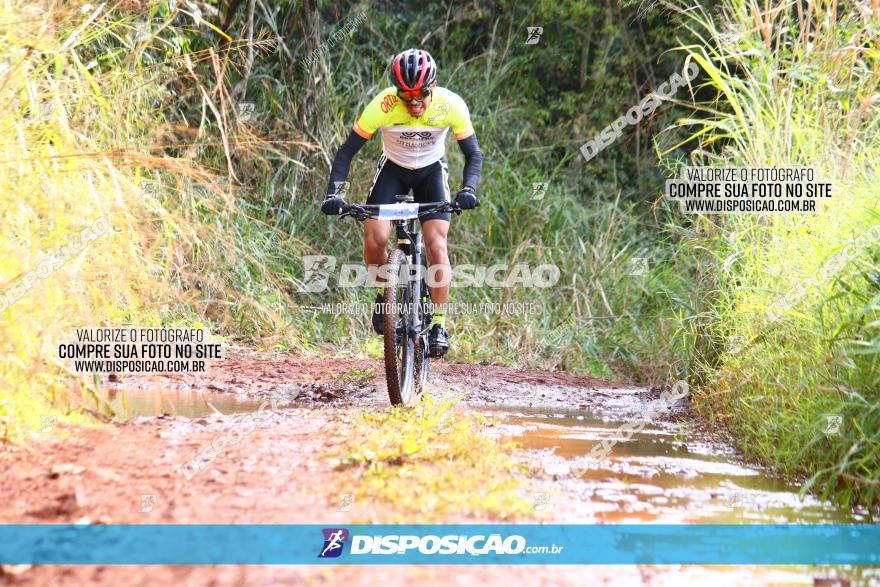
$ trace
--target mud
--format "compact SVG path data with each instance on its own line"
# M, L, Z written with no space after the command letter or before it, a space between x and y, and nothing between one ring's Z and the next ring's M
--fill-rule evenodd
M239 347L201 377L182 375L125 378L105 385L106 400L119 409L119 422L90 429L57 427L24 447L0 446L0 520L4 523L305 523L337 524L422 521L380 503L358 502L344 512L342 495L352 492L324 456L345 440L347 418L353 410L387 408L382 361L375 358L320 358L255 352ZM638 416L659 397L658 391L586 376L438 362L432 366L430 384L433 395L461 398L463 409L477 410L489 417L485 434L517 440L523 446L516 455L528 468L526 500L533 504L533 513L518 522L604 523L645 522L685 523L779 521L846 521L860 517L814 500L800 503L792 486L738 460L734 450L708 435L688 414L686 401L654 415L645 429L615 445L609 455L584 465L594 445L617 434L620 424ZM506 584L529 585L809 585L839 573L862 585L880 582L871 570L762 567L453 567L291 567L95 566L51 567L0 567L0 585L273 585L286 584L409 585ZM203 470L188 480L178 469L208 444L245 424L270 397L278 407L244 437L228 446ZM444 520L451 523L488 521L461 515Z
M282 397L304 405L383 406L388 404L382 359L377 357L312 357L271 353L256 353L240 346L225 351L229 359L213 363L208 375L180 374L156 376L127 376L121 381L105 383L108 390L137 390L207 394L228 393L253 398ZM460 397L463 404L475 406L551 406L624 413L637 411L640 404L658 395L657 391L636 387L626 382L606 380L586 375L491 366L452 364L442 361L432 361L429 376L430 393L440 398Z

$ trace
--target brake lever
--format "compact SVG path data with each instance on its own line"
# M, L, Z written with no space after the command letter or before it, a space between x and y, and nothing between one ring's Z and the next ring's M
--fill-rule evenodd
M357 209L354 205L348 205L340 212L339 217L342 218L351 217L355 217L357 220L362 221L366 219L366 213L362 210Z

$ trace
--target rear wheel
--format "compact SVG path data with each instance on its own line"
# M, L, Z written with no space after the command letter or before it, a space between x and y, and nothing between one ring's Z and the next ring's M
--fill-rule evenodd
M417 380L421 378L421 373L415 371L419 353L424 353L424 348L418 341L418 333L415 329L416 306L413 302L408 258L402 250L396 248L388 257L388 279L385 285L385 295L386 307L384 329L384 347L386 379L390 401L394 405L410 405L417 397Z

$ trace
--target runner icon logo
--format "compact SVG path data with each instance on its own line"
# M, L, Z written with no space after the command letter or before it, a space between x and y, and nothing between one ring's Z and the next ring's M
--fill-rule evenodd
M307 255L303 257L304 274L302 284L299 288L301 292L322 292L326 290L331 272L335 269L336 263L336 258L331 256L321 255Z
M543 32L543 27L527 27L528 36L524 44L537 44L540 40L542 36Z
M331 528L322 530L324 538L323 547L317 558L334 558L338 557L342 554L344 545L349 536L349 530L342 528Z
M533 193L530 200L543 200L548 186L548 182L533 182Z

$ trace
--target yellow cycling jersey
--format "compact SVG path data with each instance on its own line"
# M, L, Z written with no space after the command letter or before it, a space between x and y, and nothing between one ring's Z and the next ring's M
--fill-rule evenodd
M428 166L443 158L445 154L445 140L450 127L458 141L474 134L468 109L461 97L446 88L437 87L433 90L430 105L419 118L412 117L396 94L396 88L390 86L378 94L365 108L353 129L357 134L366 139L371 139L377 129L381 129L383 141L383 152L388 159L404 168L415 169Z

